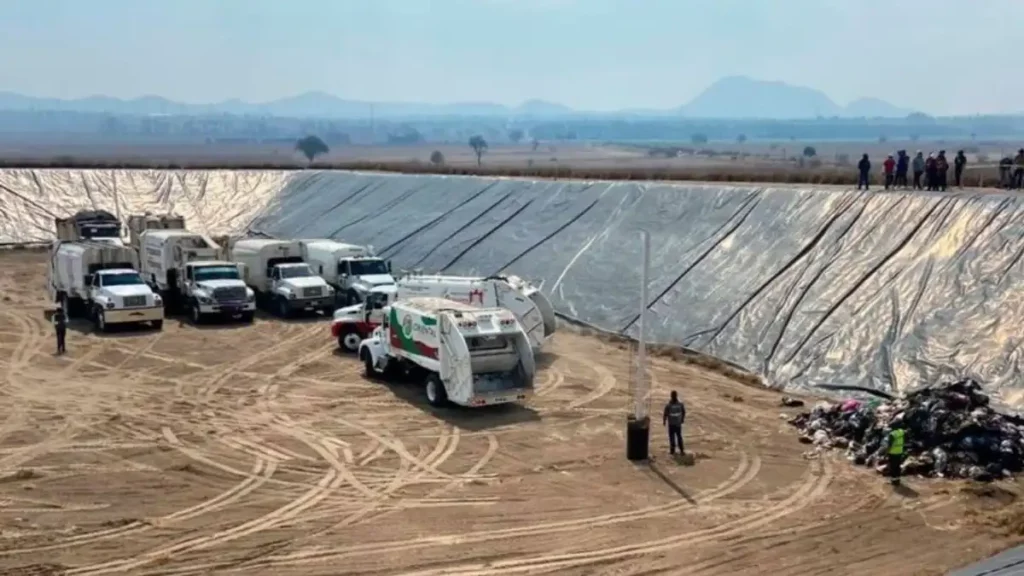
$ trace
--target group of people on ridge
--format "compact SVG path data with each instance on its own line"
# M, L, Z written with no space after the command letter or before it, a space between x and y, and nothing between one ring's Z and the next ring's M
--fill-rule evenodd
M1008 156L1003 157L999 164L1000 182L1002 187L1009 189L1024 189L1024 148L1018 150L1016 156L1012 159Z
M942 150L937 153L930 153L926 159L920 149L912 159L905 150L898 150L895 156L889 154L883 163L884 189L899 188L912 188L917 190L944 191L948 188L948 173L950 164L946 157L946 151ZM863 189L868 190L871 165L869 155L865 153L858 164L858 190ZM954 186L962 188L962 175L968 161L963 150L959 150L953 160L954 178ZM913 173L912 184L908 180L908 173Z

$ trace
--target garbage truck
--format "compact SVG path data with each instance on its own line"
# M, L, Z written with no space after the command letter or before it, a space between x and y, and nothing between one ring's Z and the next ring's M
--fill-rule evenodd
M329 284L335 288L339 304L346 306L362 302L370 291L376 287L394 285L395 280L391 273L391 263L373 255L373 246L360 246L327 239L299 240L302 258Z
M360 343L371 335L374 329L381 324L383 320L384 308L394 301L397 290L394 284L373 287L366 294L364 300L360 303L340 308L334 311L331 326L332 337L337 339L340 350L354 354L359 350Z
M157 330L163 329L164 309L162 300L144 281L136 268L137 257L135 251L124 245L121 237L119 220L109 212L99 211L80 212L71 218L55 218L57 237L49 251L48 288L51 301L60 303L70 318L85 317L93 322L97 330L105 333L112 325L135 324L149 324Z
M371 336L360 344L359 354L368 378L407 376L422 381L427 401L433 406L441 406L451 403L469 407L478 407L527 400L533 393L536 365L528 337L511 311L496 307L483 308L435 297L422 297L396 301L384 309L384 319Z
M195 325L209 318L236 318L246 322L252 322L256 310L255 292L247 287L241 276L238 265L223 259L224 249L206 235L184 230L184 220L180 218L181 228L168 227L158 219L146 216L130 216L131 240L138 253L140 268L143 277L163 298L166 308L170 310L184 310ZM151 224L157 224L151 228L144 228Z
M266 238L244 238L231 241L230 260L242 265L244 283L254 290L257 303L266 306L280 317L287 318L298 312L321 312L329 318L334 310L335 291L324 279L317 275L303 259L298 241Z
M397 300L425 296L440 297L482 307L501 307L512 311L526 332L535 351L539 351L555 333L557 323L553 308L549 300L540 290L518 276L466 277L410 273L402 276L397 283Z

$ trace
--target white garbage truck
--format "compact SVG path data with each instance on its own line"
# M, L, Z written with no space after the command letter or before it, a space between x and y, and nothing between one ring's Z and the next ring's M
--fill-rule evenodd
M554 310L549 300L539 289L517 276L469 277L415 274L406 274L397 281L397 300L425 296L439 297L482 307L503 307L512 312L526 332L535 351L539 351L554 334L557 324Z
M337 296L341 305L346 306L362 302L370 291L377 287L395 285L395 280L391 273L391 263L374 255L372 246L360 246L327 239L299 240L303 258L313 269L319 275L337 290Z
M422 380L428 402L434 406L442 406L450 402L464 406L475 407L527 400L533 393L536 366L529 339L512 312L503 308L481 308L441 298L424 297L396 301L385 309L384 320L360 346L359 352L367 377L391 377L403 374Z
M81 212L68 219L61 218L55 219L57 239L52 245L49 255L48 287L51 300L62 305L70 318L85 317L93 322L98 331L104 332L114 325L149 323L155 329L163 329L164 309L161 297L153 292L144 281L136 268L137 257L135 251L124 245L120 235L120 222L112 214L102 211Z
M298 241L266 238L243 238L232 241L229 259L242 265L244 282L254 290L257 302L267 306L279 316L287 318L298 312L321 312L330 318L334 310L335 291L303 261Z
M159 219L147 215L129 217L133 245L138 251L141 275L163 298L167 310L184 310L195 325L209 318L237 318L245 322L252 322L256 310L255 293L243 281L237 264L223 260L224 250L208 236L184 229L184 221L180 220L182 228L173 228L161 225ZM150 223L157 224L149 228Z

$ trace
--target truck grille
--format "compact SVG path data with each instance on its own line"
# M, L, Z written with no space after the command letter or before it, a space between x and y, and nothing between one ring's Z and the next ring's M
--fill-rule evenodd
M232 287L218 288L213 291L213 297L218 302L234 302L247 300L247 293L245 287L237 286Z
M123 302L125 307L139 307L146 306L146 296L142 295L138 296L128 296L124 297Z
M304 298L309 298L320 297L322 294L322 287L304 287L302 293Z

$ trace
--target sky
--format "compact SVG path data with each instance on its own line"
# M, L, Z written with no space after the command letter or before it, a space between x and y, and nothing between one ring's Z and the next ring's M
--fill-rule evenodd
M483 101L514 105L534 98L562 103L577 109L672 108L683 105L720 77L739 75L819 88L841 105L865 95L934 114L1024 112L1024 75L1017 64L1024 30L1024 0L347 0L3 0L0 13L0 90L45 97L72 98L100 94L124 98L153 94L192 104L232 99L265 101L315 90L354 100L438 103Z

